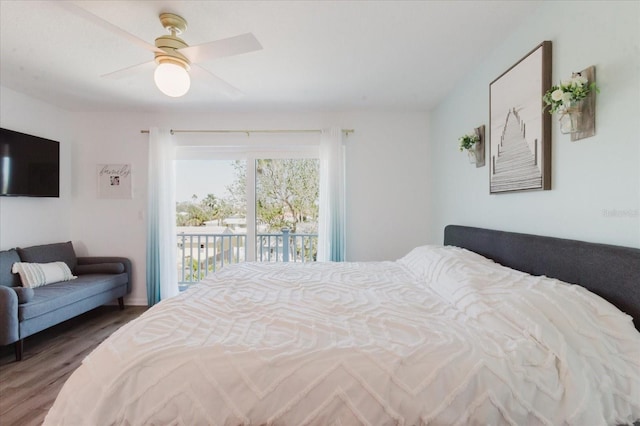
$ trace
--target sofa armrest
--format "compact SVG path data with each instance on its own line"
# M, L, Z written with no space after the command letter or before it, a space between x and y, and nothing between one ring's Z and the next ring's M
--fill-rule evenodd
M16 291L9 287L5 286L0 286L0 345L7 345L15 342L19 340L18 309L18 297Z
M122 257L98 256L88 256L84 257L78 257L77 259L78 265L88 265L104 263L122 263L124 266L124 272L126 272L128 277L127 289L127 293L131 293L132 285L132 266L131 262L128 258Z

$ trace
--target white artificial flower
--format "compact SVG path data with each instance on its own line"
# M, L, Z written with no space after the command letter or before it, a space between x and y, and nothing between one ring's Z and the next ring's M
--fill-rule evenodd
M573 79L565 79L561 81L561 86L566 88L571 87L572 83L573 83Z
M580 87L588 82L588 79L581 75L576 77L576 81L578 82Z
M562 103L566 105L567 105L571 102L572 94L569 92L567 92L562 94Z
M564 92L560 89L556 89L551 95L551 99L554 101L559 101L563 99L563 96Z

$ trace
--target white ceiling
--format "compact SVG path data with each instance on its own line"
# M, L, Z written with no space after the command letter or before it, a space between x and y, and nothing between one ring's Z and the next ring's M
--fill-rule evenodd
M152 53L60 6L57 1L0 0L0 84L72 111L224 111L382 109L428 110L444 97L449 90L541 5L541 0L531 1L123 1L74 1L77 5L152 44L155 38L166 33L157 18L160 12L175 12L189 21L187 30L181 37L191 46L252 31L264 50L214 60L201 64L208 70L244 92L244 96L234 100L221 93L206 75L193 75L190 93L176 100L162 94L154 87L152 70L117 80L99 77L104 74L154 59Z

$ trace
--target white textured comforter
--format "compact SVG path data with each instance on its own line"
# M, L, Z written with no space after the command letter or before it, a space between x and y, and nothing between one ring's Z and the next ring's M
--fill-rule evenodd
M121 328L90 354L68 380L46 418L46 425L241 425L335 425L504 424L593 425L625 423L640 418L640 337L628 316L582 288L509 270L466 250L448 247L419 247L397 262L288 264L241 264L228 266L185 293L156 305L136 320Z

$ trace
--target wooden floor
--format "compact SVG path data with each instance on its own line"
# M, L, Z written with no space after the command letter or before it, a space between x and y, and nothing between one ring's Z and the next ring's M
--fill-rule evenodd
M0 426L17 425L41 425L48 411L65 381L81 362L96 346L124 324L141 315L148 308L139 306L127 307L121 312L117 306L103 306L25 339L24 346L23 360L16 363L13 345L0 347Z

